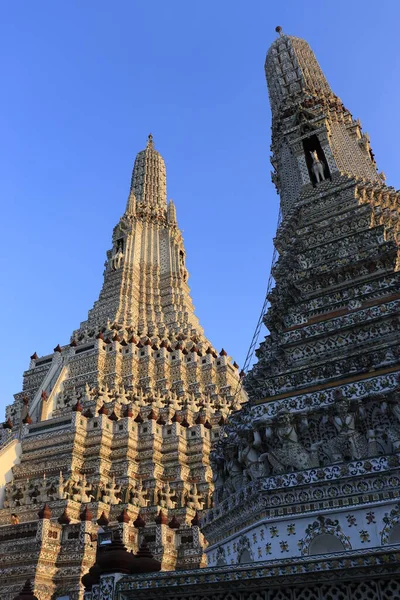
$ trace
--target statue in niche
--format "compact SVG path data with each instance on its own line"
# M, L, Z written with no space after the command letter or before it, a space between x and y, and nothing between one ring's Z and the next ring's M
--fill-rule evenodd
M336 437L328 441L327 446L332 462L336 463L345 460L358 460L368 456L368 445L367 441L362 434L357 431L356 424L357 417L362 416L361 409L358 414L350 411L350 402L346 399L342 398L336 403L334 415L330 419L337 433Z
M107 504L118 504L121 502L121 498L119 497L122 487L121 485L117 485L115 481L115 477L113 475L111 482L107 482L104 489L101 501Z
M123 258L124 257L123 250L122 241L118 241L114 247L111 259L111 266L114 271L118 269L122 266Z
M162 487L155 486L153 490L152 496L153 496L152 504L154 505L163 506L165 505L163 498L164 498Z
M140 506L147 506L149 501L147 492L143 489L143 485L141 481L140 481L138 482L137 483L135 493L135 497L137 501L137 505Z
M65 494L64 490L65 488L64 479L62 471L60 471L58 479L57 491L57 495L58 499L63 499L66 497Z
M32 483L29 487L28 494L30 498L30 501L34 504L40 503L41 498L41 493L39 485Z
M13 483L10 487L7 487L5 493L4 508L13 508L17 506L22 506L28 503L26 498L27 494L28 486L23 485L19 486Z
M267 440L274 438L278 443L270 444L268 451L260 456L260 460L270 464L274 473L283 473L289 470L301 470L315 467L319 465L318 453L317 449L320 443L312 444L309 452L299 441L297 430L293 415L286 409L281 409L273 420L271 426L268 419L265 433ZM265 422L262 417L257 423Z
M81 502L86 503L90 502L95 499L94 498L93 494L89 493L93 491L92 486L93 485L86 481L86 477L84 474L81 484L81 490L80 488L81 496Z
M202 494L198 490L196 482L194 482L191 486L187 497L186 506L195 510L203 510L204 500Z
M14 508L13 493L15 493L16 488L15 484L11 484L13 485L8 485L5 489L5 495L4 499L3 508Z
M243 484L243 468L239 461L238 454L238 450L236 445L229 445L227 448L225 458L225 468L228 476L227 481L231 488L233 493L241 489Z
M179 266L180 274L184 281L186 282L188 278L188 274L187 270L185 266L185 260L184 253L181 251L179 251Z
M56 404L56 409L61 409L65 407L65 395L63 391L60 391L57 397Z
M266 466L265 461L260 461L262 443L260 433L257 431L246 431L245 436L241 441L238 458L240 463L243 467L246 474L249 480L254 481L259 477L266 474Z
M400 447L400 406L398 394L397 396L388 403L384 402L382 405L382 412L387 412L389 418L390 424L386 431L385 431L388 437L392 444L394 451L398 451Z
M46 502L48 499L48 483L46 478L46 474L44 474L39 486L40 495L37 497L38 502Z
M27 483L22 485L22 487L18 489L22 494L22 496L19 501L19 505L25 505L29 503L29 491L30 487L29 484L29 480L27 480Z
M204 500L204 507L205 509L209 509L213 507L213 494L211 490L209 490L206 494Z
M121 503L124 504L133 503L133 494L134 490L132 486L131 485L127 485L122 489L121 494Z
M163 487L156 492L157 497L157 501L156 503L160 506L164 508L172 509L176 507L176 496L175 491L171 489L169 482L166 482Z
M56 484L56 480L52 480L49 485L47 489L47 496L48 500L58 500L59 498L58 491L58 487Z
M185 507L188 499L188 491L184 488L183 488L180 493L180 497L178 501L179 503L178 508L180 508Z
M5 491L5 495L4 499L3 508L8 509L14 508L16 506L20 506L23 496L21 488L20 490L14 483L6 487Z
M322 162L319 158L316 150L312 150L314 151L310 151L310 153L312 161L312 171L316 179L317 184L318 183L325 180L326 178L324 174L324 166Z
M126 497L129 498L125 501L137 506L142 507L148 506L148 501L147 494L143 491L143 487L141 481L136 481L133 485L128 488L127 495Z
M79 483L79 476L72 472L70 478L66 482L64 488L64 497L77 502L81 502L81 487Z
M223 497L224 493L226 478L227 474L226 470L225 461L222 453L215 449L211 455L211 461L213 477L214 489L214 494L213 496L216 501L221 501Z
M104 488L104 484L100 481L96 484L94 484L93 495L93 501L96 502L100 502L102 498Z

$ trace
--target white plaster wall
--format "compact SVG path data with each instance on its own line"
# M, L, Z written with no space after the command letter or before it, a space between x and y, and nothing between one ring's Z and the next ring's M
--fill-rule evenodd
M20 462L21 450L21 443L16 438L6 445L0 450L0 508L4 508L5 485L13 480L12 473L12 467Z
M242 535L248 539L253 561L262 561L303 556L308 555L307 548L313 537L323 532L321 528L312 526L318 522L318 514L313 515L285 518L278 520L265 520L229 538L225 543L209 547L206 551L209 566L216 566L218 558L223 555L227 564L238 564L243 543ZM352 550L363 549L378 547L386 543L383 539L383 532L387 525L387 521L392 510L396 511L396 504L392 502L388 504L375 506L365 506L359 509L346 509L324 513L324 517L334 522L338 521L339 534L335 536L350 544ZM308 527L312 530L312 534L305 532ZM330 533L329 525L325 531ZM398 520L400 521L400 510Z

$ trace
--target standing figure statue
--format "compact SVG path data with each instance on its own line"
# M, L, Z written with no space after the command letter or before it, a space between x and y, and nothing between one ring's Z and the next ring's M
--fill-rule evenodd
M73 482L72 475L68 480L63 483L60 484L60 488L62 488L62 498L71 499L72 499L72 494ZM61 473L60 478L63 477Z
M267 452L260 457L261 460L267 460L275 473L282 473L289 470L302 470L318 466L319 464L317 449L318 444L312 445L309 453L306 449L299 441L296 426L294 422L294 418L287 409L281 409L273 421L272 428L267 422L266 433L267 439L275 436L277 443L270 446Z
M40 488L38 484L34 482L32 482L29 487L29 491L28 492L30 499L31 502L35 504L40 503L40 497L41 493Z
M138 506L143 507L147 506L149 502L147 490L146 492L143 488L143 485L141 481L138 481L135 492L135 496L137 503Z
M24 487L27 487L23 485L20 487L13 483L7 487L5 492L6 494L4 502L4 508L13 508L17 506L21 506L27 503L25 500Z
M231 486L231 491L234 493L242 488L243 482L243 468L238 459L238 455L237 446L229 445L226 450L225 461L225 467L227 475L227 479L226 483Z
M93 487L91 483L87 482L85 474L84 473L81 483L81 501L84 503L88 503L95 499L94 498L93 494L91 492L93 491Z
M93 484L93 500L94 502L98 502L102 501L102 499L104 492L104 485L102 481Z
M167 481L163 486L154 492L157 497L157 501L158 505L164 508L172 509L176 507L176 495L175 491L171 489L169 482Z
M65 492L65 488L66 486L64 482L64 479L62 471L60 471L58 479L57 488L57 499L62 499L66 498Z
M316 179L317 184L318 183L326 179L326 178L324 174L324 166L322 162L319 158L316 150L312 151L309 151L312 159L312 170Z
M351 460L358 460L368 456L368 445L367 441L361 433L357 432L356 427L356 421L357 413L350 411L350 402L343 398L336 403L334 415L331 417L331 421L337 433L336 437L328 441L328 449L332 462L341 462L346 459Z
M128 488L127 494L125 502L128 502L134 505L139 507L143 507L147 506L148 502L147 494L143 489L141 480L137 480L130 486Z
M39 503L43 503L47 502L48 498L48 483L46 478L46 474L44 474L42 479L39 484L39 488L40 494L37 499Z
M206 494L204 498L204 507L205 509L209 509L213 507L213 492L209 489Z
M192 484L188 494L188 497L186 502L186 506L194 510L202 510L204 503L204 499L202 495L198 490L196 482L192 483Z
M223 454L220 449L216 448L211 454L210 458L211 460L212 472L213 476L214 492L213 496L215 504L222 501L224 496L226 476L227 476L225 462Z
M3 508L13 508L14 504L13 495L15 487L15 484L9 485L11 484L8 484L5 489L5 494L3 504Z
M80 475L77 473L72 472L70 480L71 482L71 491L69 497L71 499L76 502L81 502L82 494L81 495L81 490Z
M392 444L393 450L397 452L400 447L400 406L399 399L400 398L396 397L390 400L388 404L387 402L382 403L382 412L387 412L389 419L390 423L389 427L385 431L388 438Z
M115 504L119 504L121 501L120 494L122 486L116 484L114 475L105 485L105 487L103 491L102 502L112 505Z
M123 504L127 504L131 502L133 502L134 496L134 489L132 485L127 485L125 486L124 486L121 492L121 503Z
M243 465L245 473L250 480L253 481L265 474L265 462L260 460L261 453L260 450L262 444L260 434L258 431L247 431L243 440L239 448L239 462Z
M119 245L113 249L113 253L111 261L112 270L114 270L114 271L118 269L122 266L123 257L124 257L121 246Z
M58 484L58 479L54 479L50 481L49 486L47 489L47 494L48 500L58 500L58 487L57 482Z

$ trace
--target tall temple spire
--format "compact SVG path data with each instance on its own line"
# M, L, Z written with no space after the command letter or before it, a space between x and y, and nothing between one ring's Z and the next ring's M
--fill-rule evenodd
M113 232L113 247L108 251L103 286L99 299L89 313L88 320L81 324L80 331L90 327L101 328L107 320L133 329L137 333L146 332L157 333L161 335L182 329L188 332L203 334L195 314L187 283L188 274L185 264L185 252L182 235L177 225L175 206L172 201L167 205L166 188L166 170L163 157L154 149L153 135L149 134L146 149L138 153L135 160L126 210ZM79 330L74 335L79 337Z
M367 133L362 133L360 121L355 120L339 98L332 90L308 43L302 39L284 34L281 28L277 28L279 36L272 44L266 56L265 68L272 114L272 150L273 180L281 197L281 207L284 214L298 198L304 186L314 185L321 179L334 179L342 174L359 179L378 182L383 178L378 173Z
M328 99L335 103L341 100L334 95L317 60L308 43L302 39L284 34L281 28L278 29L279 36L272 44L266 56L265 68L269 92L271 108L273 119L285 117L287 112L297 103L309 99L319 100Z
M26 578L35 569L35 589L44 597L82 597L81 574L94 560L98 529L109 523L108 532L122 527L125 544L136 553L143 540L155 540L152 549L164 570L204 565L204 539L198 527L197 512L209 506L213 487L209 458L211 446L232 410L237 410L247 397L240 385L239 370L223 350L219 354L205 335L195 314L187 282L186 255L182 234L178 227L175 204L166 200L166 167L150 136L145 149L137 155L126 210L113 230L111 248L107 253L102 290L87 318L73 334L69 343L42 357L33 354L24 376L23 389L7 409L6 422L0 432L0 480L8 484L0 490L0 554L2 558L0 585L2 600L12 600ZM15 539L24 540L24 555L21 559L20 548ZM10 513L13 521L11 538L9 530ZM46 503L46 515L38 509Z
M167 202L166 179L166 170L165 163L161 155L155 150L153 138L152 134L149 134L147 144L145 150L139 152L136 158L133 170L131 182L131 188L134 192L138 202L152 206L157 206L164 208Z
M267 54L266 69L273 118L272 141L274 179L281 197L282 217L274 241L278 257L271 272L276 286L268 292L269 307L262 320L269 332L256 351L257 361L244 380L250 401L231 418L212 459L218 485L213 497L216 507L203 518L203 531L209 543L208 556L211 567L259 560L262 572L270 572L265 581L269 596L272 571L284 556L284 569L273 585L287 598L298 599L306 597L338 598L332 561L327 586L323 588L289 588L287 573L300 573L306 557L313 557L313 572L333 554L345 563L361 561L368 543L368 552L378 554L399 541L400 387L400 214L400 193L385 185L377 173L367 137L332 91L307 42L280 32ZM372 571L362 580L371 589L368 579L381 577ZM354 597L353 589L341 589L345 597ZM373 514L374 532L367 527ZM204 586L201 593L213 596ZM345 578L341 570L340 587ZM273 559L273 567L264 564Z

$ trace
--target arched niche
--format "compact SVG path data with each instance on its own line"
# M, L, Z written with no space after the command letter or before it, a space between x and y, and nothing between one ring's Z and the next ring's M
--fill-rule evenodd
M318 157L322 164L324 169L324 173L325 179L331 178L331 176L325 155L317 135L314 134L304 139L303 140L303 146L305 158L309 173L310 180L315 187L317 181L314 173L312 168L313 162L311 155L311 152L316 152Z
M240 556L239 560L239 564L243 564L247 563L252 562L252 559L250 553L248 549L244 549Z
M310 556L322 554L326 554L336 552L342 552L345 548L342 542L339 538L334 535L327 533L323 533L317 536L310 542L308 554Z
M388 540L387 544L400 544L400 522L397 522L392 528L389 534Z

